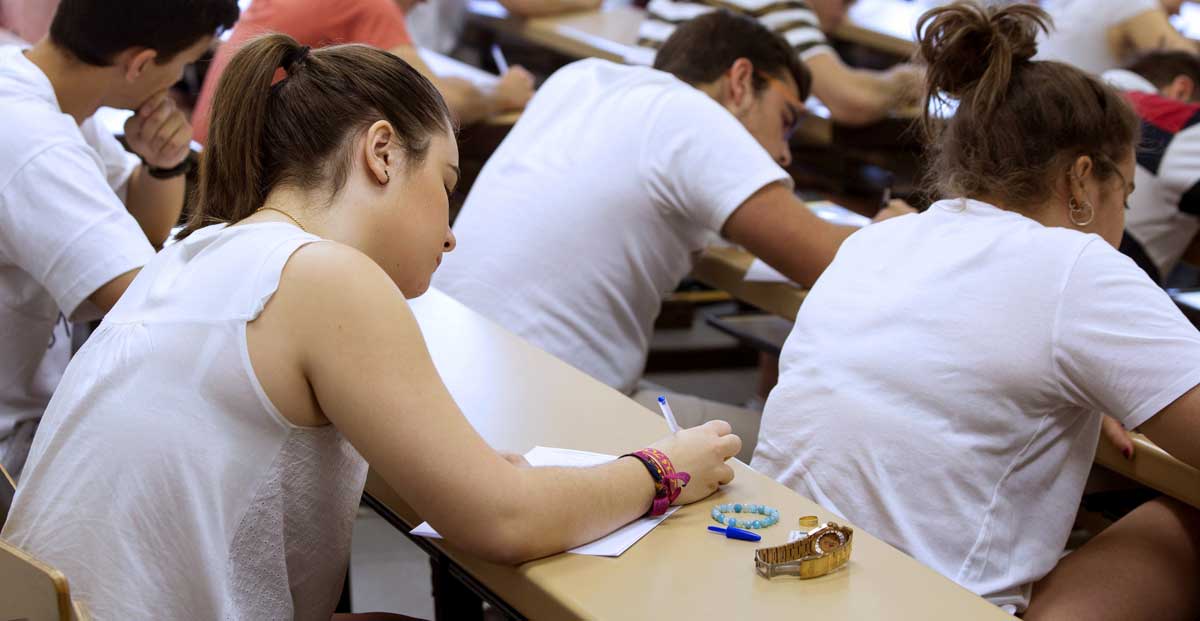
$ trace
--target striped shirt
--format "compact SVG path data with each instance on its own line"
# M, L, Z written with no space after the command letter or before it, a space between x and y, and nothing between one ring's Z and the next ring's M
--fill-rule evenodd
M803 0L651 0L647 7L647 17L640 26L638 45L657 50L681 23L717 9L725 9L754 17L769 29L785 38L803 60L817 54L831 51L816 15Z

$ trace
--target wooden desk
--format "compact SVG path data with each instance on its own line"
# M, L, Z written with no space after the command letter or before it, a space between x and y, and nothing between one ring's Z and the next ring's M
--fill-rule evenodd
M471 20L486 29L516 37L572 58L599 58L619 63L652 65L653 52L637 46L638 30L645 17L644 11L619 0L610 0L599 10L528 19L513 18L496 0L470 0L468 9ZM828 110L822 106L811 115L805 117L797 129L796 140L811 144L831 144L834 140L834 124L829 118Z
M754 259L753 255L743 249L713 245L704 251L693 270L692 277L709 286L728 292L739 300L789 320L794 320L807 293L806 289L784 283L748 282L743 278Z
M588 11L527 19L511 16L496 0L469 0L468 11L471 20L487 29L519 38L573 58L600 58L624 64L629 56L639 54L636 43L639 27L644 18L644 11L619 0L609 0L599 11Z
M710 499L683 508L618 559L563 554L513 567L485 563L440 540L426 543L453 560L475 581L526 617L541 619L585 618L790 619L798 615L830 621L841 619L1012 619L1000 610L858 528L848 569L815 580L777 579L770 582L754 573L753 545L729 540L705 531L714 502L751 501L780 508L784 523L763 531L763 546L785 543L789 528L800 515L813 514L829 520L829 512L768 478L736 463L737 480ZM441 376L472 423L494 447L522 453L536 444L618 454L645 445L668 432L664 421L631 400L503 330L439 292L433 291L411 303ZM376 503L411 525L420 519L374 472L368 479L367 490Z
M899 57L908 58L916 51L915 28L918 18L929 9L947 3L939 0L917 0L910 2L894 0L859 0L851 5L846 21L833 34L834 38L861 45Z
M1103 436L1095 458L1095 462L1117 473L1189 504L1200 509L1200 471L1174 458L1141 434L1134 433L1134 459L1130 461L1125 459L1118 449Z

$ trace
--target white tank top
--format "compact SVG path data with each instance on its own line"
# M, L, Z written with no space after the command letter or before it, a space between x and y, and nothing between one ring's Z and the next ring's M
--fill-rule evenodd
M246 342L246 324L256 318L277 288L284 265L299 246L321 240L285 223L207 227L163 251L148 263L113 310L72 361L42 421L3 536L66 573L73 593L101 620L168 619L330 619L347 566L353 521L366 477L367 464L333 426L299 427L285 419L267 398L252 369Z

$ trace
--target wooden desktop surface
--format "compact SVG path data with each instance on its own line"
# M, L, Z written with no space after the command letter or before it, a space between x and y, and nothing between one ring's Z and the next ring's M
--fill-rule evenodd
M910 2L895 0L859 0L850 6L847 18L833 33L834 38L857 44L903 58L909 58L916 50L915 27L918 19L926 10L947 3L939 0L917 0Z
M847 569L809 582L791 578L767 580L754 573L753 552L757 546L783 544L799 515L816 514L824 521L835 516L767 477L735 463L736 481L709 499L683 508L617 559L563 554L513 567L486 563L441 541L432 542L492 592L529 618L783 619L801 616L829 621L840 619L1005 619L1002 611L860 529L856 529L853 556ZM524 452L537 444L617 454L641 447L668 433L665 422L630 399L503 330L439 292L433 290L412 303L438 370L459 405L482 435L497 449ZM719 502L755 502L779 508L783 523L764 531L761 545L729 540L707 531L712 505ZM367 492L413 526L421 519L373 472L368 479Z

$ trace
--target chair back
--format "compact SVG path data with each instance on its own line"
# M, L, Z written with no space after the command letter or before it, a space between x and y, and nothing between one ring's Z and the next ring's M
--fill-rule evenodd
M62 573L0 538L0 602L4 602L4 608L0 613L0 621L86 621L90 618L82 606L77 606L71 601L66 577Z

